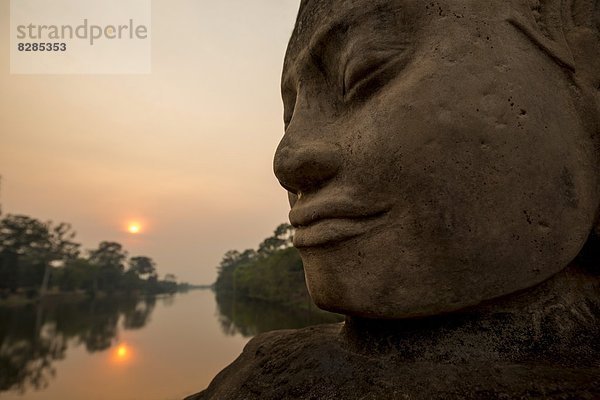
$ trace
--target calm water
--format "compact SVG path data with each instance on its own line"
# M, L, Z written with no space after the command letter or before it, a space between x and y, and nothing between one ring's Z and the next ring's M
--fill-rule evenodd
M203 290L178 295L144 299L109 299L61 302L54 300L43 304L20 307L0 308L0 399L5 400L101 400L159 400L180 399L207 386L216 373L236 358L250 338L258 333L274 329L295 328L319 323L339 321L339 317L312 309L308 311L288 310L263 304L235 301L227 296L220 296L217 303L213 291Z

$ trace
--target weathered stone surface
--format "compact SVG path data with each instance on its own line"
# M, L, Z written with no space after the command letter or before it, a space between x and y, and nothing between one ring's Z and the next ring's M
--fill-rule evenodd
M600 303L598 246L600 189L600 2L594 0L303 0L284 64L282 83L286 131L275 155L274 170L281 185L288 190L291 204L290 220L296 229L294 243L302 255L309 291L318 307L349 316L345 324L261 335L250 342L239 359L217 376L208 389L190 399L484 399L519 398L600 399Z
M285 60L282 83L287 129L273 160L276 177L291 194L290 222L296 227L294 242L303 259L308 287L317 306L346 315L390 319L418 317L456 310L538 284L564 268L576 257L596 222L600 199L599 108L600 64L600 5L592 0L495 0L304 0Z
M216 377L207 390L187 399L201 400L370 399L600 399L600 303L595 295L600 287L599 277L571 267L533 290L497 300L474 309L441 316L399 321L373 321L351 318L345 324L325 325L297 330L277 331L261 335L250 341L239 358Z
M544 364L491 363L485 362L447 363L436 361L407 361L392 357L358 354L349 351L339 339L340 326L325 325L294 331L273 332L259 336L248 345L239 359L220 374L206 391L187 400L286 400L303 399L344 400L427 399L596 399L600 397L600 378L596 370L583 367L568 367Z

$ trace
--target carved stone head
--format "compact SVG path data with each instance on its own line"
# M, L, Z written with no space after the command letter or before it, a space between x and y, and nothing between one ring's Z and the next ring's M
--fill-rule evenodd
M286 130L275 156L274 166L277 179L290 193L290 221L296 228L295 244L302 254L310 294L321 308L356 316L391 319L430 315L456 310L534 286L566 267L578 254L596 224L600 198L598 139L600 131L600 2L593 0L491 0L303 0L285 60L282 83Z

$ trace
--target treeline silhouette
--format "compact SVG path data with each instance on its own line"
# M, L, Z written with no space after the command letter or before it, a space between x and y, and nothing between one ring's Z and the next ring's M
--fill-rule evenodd
M121 244L114 242L102 241L97 248L81 252L81 245L75 241L76 235L70 224L62 223L43 222L31 217L22 215L7 215L0 220L0 298L5 298L12 294L21 294L31 298L46 294L51 290L63 292L82 292L94 295L101 293L143 293L147 294L170 293L189 287L184 284L177 284L175 275L167 274L163 280L159 279L155 262L147 256L137 256L128 258L128 254Z
M293 229L290 224L281 224L275 230L274 234L262 242L256 250L248 249L242 252L235 250L228 251L224 256L218 267L218 276L214 286L217 293L228 293L240 298L257 300L291 306L306 307L308 295L304 279L303 265L297 250L292 247Z
M343 320L342 316L320 310L313 304L306 287L302 261L298 252L293 246L293 227L288 224L281 224L275 230L273 235L262 242L256 250L250 249L241 252L233 250L227 252L218 266L218 276L214 286L219 314L219 322L224 333L228 335L240 334L247 337L271 330L297 328L316 324L338 322Z
M281 224L275 230L273 235L262 242L256 250L248 249L242 252L235 250L228 251L223 257L218 267L218 276L214 286L218 301L227 297L231 298L252 300L270 303L290 308L309 309L314 308L306 287L302 261L298 252L293 246L294 229L290 224Z

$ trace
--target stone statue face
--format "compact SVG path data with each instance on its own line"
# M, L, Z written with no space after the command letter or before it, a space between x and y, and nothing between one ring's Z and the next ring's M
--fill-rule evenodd
M333 1L305 3L289 46L282 79L286 131L275 156L275 174L290 194L290 222L296 227L295 244L302 254L309 291L317 305L327 310L371 318L402 318L429 315L456 310L536 285L562 269L576 257L592 229L598 204L598 158L588 128L591 122L581 115L577 89L565 72L567 68L547 51L550 41L536 43L523 27L511 22L511 16L521 14L527 23L530 10L508 5L512 2L391 0Z

